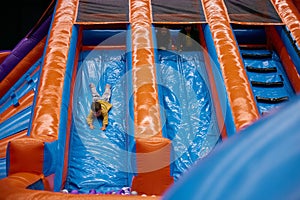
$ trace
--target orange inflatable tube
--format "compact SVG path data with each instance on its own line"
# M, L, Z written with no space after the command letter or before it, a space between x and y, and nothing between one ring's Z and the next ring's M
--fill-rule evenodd
M134 55L132 59L132 77L134 97L134 118L135 132L137 169L138 173L133 179L132 186L132 190L149 195L160 195L173 183L173 179L170 175L170 160L171 144L170 140L162 137L162 129L160 115L160 110L158 98L158 93L156 77L156 71L154 59L154 51L152 37L152 22L150 4L149 0L132 0L130 3L130 16L132 36L132 55Z
M272 2L277 10L281 18L284 23L288 28L293 36L298 46L300 46L300 16L299 12L297 8L293 3L293 1L285 0L279 0L281 1L276 0L272 0Z
M29 130L25 129L27 130L24 130L18 133L8 137L0 140L0 158L6 158L6 151L8 143L13 140L21 138L25 138L27 135L27 131Z
M77 2L76 0L70 1L57 0L56 13L53 20L50 34L48 38L48 46L46 50L44 61L44 65L41 71L40 81L36 100L36 104L32 121L31 137L38 138L48 141L55 141L58 137L59 119L62 100L62 92L68 55L70 44L71 33L74 19Z
M228 98L232 113L237 132L243 128L252 123L259 118L259 114L251 88L244 67L243 62L241 57L232 32L231 29L228 15L227 15L225 6L222 0L204 0L203 2L205 14L210 28L211 30L220 65L223 78L224 78L225 86L228 96Z

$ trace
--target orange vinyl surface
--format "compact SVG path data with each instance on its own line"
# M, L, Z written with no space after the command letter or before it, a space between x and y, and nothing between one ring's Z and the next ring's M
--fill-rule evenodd
M160 195L173 183L173 179L170 175L170 168L169 164L164 167L145 172L143 167L147 163L170 163L170 147L168 151L162 151L162 146L164 146L171 141L167 139L162 138L162 130L160 115L160 111L158 99L158 95L154 57L154 51L152 37L151 19L150 2L146 0L142 1L138 0L133 0L130 5L131 9L131 16L130 16L132 27L132 55L134 55L132 59L132 73L134 97L134 114L135 134L135 138L137 145L136 151L137 155L138 174L133 178L132 189L139 193ZM157 151L160 153L153 153Z
M243 62L241 57L232 32L230 26L229 21L223 1L219 0L204 0L203 2L206 15L211 31L213 34L213 38L218 56L223 78L224 78L226 90L228 94L228 98L229 102L231 108L235 126L237 131L243 128L252 123L259 118L259 114L250 85L244 67ZM223 31L217 31L221 29Z
M24 130L18 133L1 140L0 141L0 158L5 158L6 156L6 151L8 143L13 140L21 138L25 138L27 135L27 130Z
M58 0L57 4L56 13L52 22L52 28L48 40L48 46L46 50L44 61L44 65L41 72L40 82L38 88L38 90L32 123L32 128L31 137L38 138L48 141L55 141L58 137L59 120L62 98L62 92L67 60L70 44L71 33L74 20L77 0L69 1Z
M13 139L10 143L10 163L9 176L0 181L0 199L40 199L116 199L115 195L62 194L64 193L24 189L39 180L47 181L43 175L44 143L58 140L59 121L62 101L62 93L69 50L72 28L74 24L78 0L58 0L56 6L56 13L53 19L51 31L49 37L37 92L35 108L33 114L31 132L31 138L24 138L27 130L20 133L11 138L1 141L0 148L5 150L5 143ZM171 141L162 137L162 129L157 87L151 24L152 20L150 2L146 0L131 0L130 5L130 19L132 36L132 70L134 101L134 120L138 172L132 184L135 189L147 193L157 194L157 196L118 196L117 199L160 199L163 192L172 185L173 179L170 175L170 169L169 165ZM237 131L250 124L259 118L259 114L241 58L230 26L223 0L203 0L203 6L208 23L211 30L221 69L234 121ZM45 43L45 38L18 65L0 84L0 98L16 81L37 59L41 57ZM291 4L284 0L280 1L272 1L281 15L281 17L294 35L299 46L300 29L299 24L299 14ZM22 101L21 106L30 105L33 97L29 93ZM157 166L164 165L165 167L152 171L147 171L149 161ZM3 114L8 117L19 108L12 108ZM292 79L293 84L298 84L299 76ZM291 16L285 16L287 12L292 12ZM281 57L287 55L283 51ZM224 138L226 133L221 133ZM283 62L289 63L288 59Z
M300 46L300 22L299 24L300 18L300 14L298 10L295 6L292 1L286 0L279 0L281 1L276 0L272 0L272 1L280 16L285 25L286 25L291 32L298 46Z

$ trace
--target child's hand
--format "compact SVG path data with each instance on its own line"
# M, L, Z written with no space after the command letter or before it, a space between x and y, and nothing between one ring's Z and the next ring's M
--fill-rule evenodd
M90 129L94 129L94 128L93 124L89 124Z
M106 126L104 126L106 125L102 126L101 130L103 131L106 130Z

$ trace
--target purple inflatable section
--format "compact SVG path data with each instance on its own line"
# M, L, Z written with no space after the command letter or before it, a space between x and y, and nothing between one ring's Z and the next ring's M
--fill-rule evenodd
M47 33L48 32L51 20L51 16L49 16L40 26L36 31L28 36L27 36L20 41L11 52L11 54L7 56L7 57L0 65L0 83L9 73L37 44L37 43L41 41L42 37L43 39Z

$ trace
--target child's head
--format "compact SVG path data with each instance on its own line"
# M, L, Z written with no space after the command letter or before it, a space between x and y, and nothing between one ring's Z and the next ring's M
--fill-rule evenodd
M92 102L91 106L91 110L92 110L95 117L97 117L101 115L101 104L99 102L95 101L93 102Z
M192 25L189 24L184 27L186 32L190 32L192 29Z

